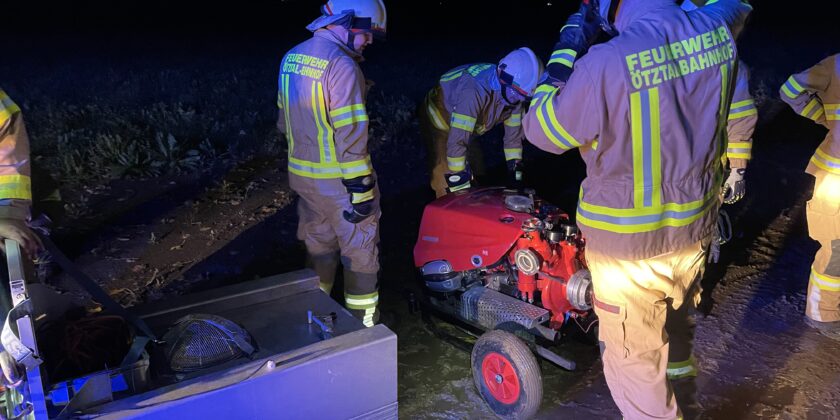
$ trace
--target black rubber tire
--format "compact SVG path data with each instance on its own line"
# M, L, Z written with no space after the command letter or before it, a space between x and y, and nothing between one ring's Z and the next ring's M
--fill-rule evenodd
M499 418L508 419L526 419L535 415L541 404L543 389L541 373L536 357L525 343L513 334L505 331L495 330L486 333L479 337L472 350L471 359L472 370L475 386L484 400ZM506 404L494 398L484 381L482 373L482 363L485 357L491 352L495 352L505 357L510 363L515 371L520 384L520 393L518 399L510 404Z

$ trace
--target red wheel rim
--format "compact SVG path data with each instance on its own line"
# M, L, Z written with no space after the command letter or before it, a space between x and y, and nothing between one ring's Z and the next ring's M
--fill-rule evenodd
M505 404L513 404L518 400L520 393L520 383L514 367L506 357L496 352L490 352L483 358L481 369L484 382L492 396L497 400Z

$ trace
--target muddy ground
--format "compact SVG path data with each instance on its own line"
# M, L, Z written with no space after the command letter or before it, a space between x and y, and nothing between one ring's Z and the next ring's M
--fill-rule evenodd
M0 63L2 86L25 108L34 148L51 141L56 131L90 127L108 131L91 111L81 119L53 111L93 103L109 104L109 114L143 120L143 110L157 103L179 102L201 117L223 120L212 142L233 145L211 163L158 176L130 176L102 179L60 180L70 214L54 231L55 240L120 303L131 305L304 267L304 251L295 238L295 196L287 189L283 140L273 131L275 71L281 53L305 35L273 45L203 47L167 45L165 52L145 46L128 52L109 46L73 53L58 53L46 61L30 50L14 63ZM802 318L810 261L818 246L808 238L803 209L813 183L802 170L825 131L792 114L773 98L786 75L817 60L828 48L754 34L747 37L744 57L753 68L753 85L763 117L755 137L755 157L748 173L748 196L729 210L736 224L736 239L724 248L721 262L707 269L702 315L698 316L696 355L700 362L699 397L706 419L823 419L840 417L840 345L805 327ZM425 153L417 135L413 108L438 75L459 63L496 60L508 50L526 43L545 56L552 40L504 40L476 49L470 40L391 43L371 52L364 72L377 83L371 101L373 157L382 192L382 306L388 325L399 335L399 380L400 416L406 418L482 418L493 417L473 387L468 354L434 337L416 314L410 314L405 296L417 286L411 253L424 204L433 198L426 186ZM542 362L545 391L539 418L621 418L605 386L596 346L572 340L556 350L579 363L574 373ZM544 196L571 211L584 168L576 155L550 157L528 148L526 178ZM482 140L488 160L495 165L488 181L498 180L503 172L499 131ZM80 298L84 295L60 273L49 281L58 288ZM229 98L235 123L212 111L214 104ZM804 64L775 62L779 56L800 57ZM67 88L67 74L75 74L74 89Z

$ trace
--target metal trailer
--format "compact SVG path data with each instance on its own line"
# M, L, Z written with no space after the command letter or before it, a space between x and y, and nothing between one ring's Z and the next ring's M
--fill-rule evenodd
M188 374L167 385L155 384L147 356L128 367L95 373L69 381L49 383L40 366L29 369L22 392L7 397L17 401L19 409L31 412L20 417L39 420L50 418L138 419L142 418L309 419L396 419L398 414L397 391L397 336L383 325L368 328L320 290L318 278L312 270L301 270L180 297L171 301L158 302L131 309L160 336L176 320L187 314L210 314L224 317L244 327L251 335L259 350L249 358L240 358L215 367ZM37 352L37 343L28 340L25 324L19 333L26 345ZM23 316L23 324L31 319Z

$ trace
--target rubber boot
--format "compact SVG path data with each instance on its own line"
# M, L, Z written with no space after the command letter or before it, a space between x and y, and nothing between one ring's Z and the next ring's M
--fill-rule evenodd
M330 295L334 284L339 262L339 252L337 251L331 253L319 255L310 255L309 258L311 267L320 278L319 287L323 291L328 295Z
M345 305L350 312L357 318L361 320L366 327L371 327L376 324L379 320L378 300L379 300L377 273L362 273L344 270L345 292Z

